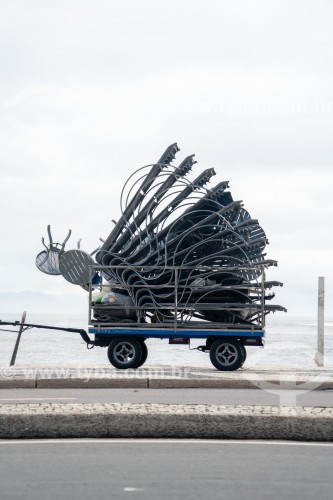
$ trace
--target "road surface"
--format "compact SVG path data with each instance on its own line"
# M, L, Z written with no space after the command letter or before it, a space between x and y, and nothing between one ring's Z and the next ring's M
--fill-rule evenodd
M313 499L332 500L333 482L332 468L333 458L333 444L281 442L205 441L169 440L60 440L56 441L0 441L0 451L1 499L47 500L104 498L127 499L173 499L188 498L192 500L213 499L248 500Z
M113 402L124 403L159 403L182 404L225 404L262 405L279 405L281 402L286 405L333 407L333 391L329 390L319 391L294 391L282 390L277 393L273 390L245 389L0 389L0 404L29 403L33 402L86 403L109 403Z

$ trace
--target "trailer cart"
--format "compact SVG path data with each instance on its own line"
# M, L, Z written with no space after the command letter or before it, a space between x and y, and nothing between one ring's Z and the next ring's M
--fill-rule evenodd
M272 311L284 309L280 306L268 305L266 291L278 282L266 282L264 268L254 270L260 275L260 280L237 283L237 275L253 272L253 268L224 268L177 266L150 267L138 266L90 266L89 303L89 334L94 335L94 345L108 348L108 358L111 364L119 369L138 368L146 362L148 352L146 342L148 338L168 339L169 343L190 345L191 339L203 339L203 344L196 348L203 352L209 351L211 363L219 370L229 371L239 369L246 360L246 346L263 346L265 333L265 315ZM101 277L100 284L96 286L96 273ZM102 277L106 277L108 281L102 281ZM131 284L125 288L124 282Z

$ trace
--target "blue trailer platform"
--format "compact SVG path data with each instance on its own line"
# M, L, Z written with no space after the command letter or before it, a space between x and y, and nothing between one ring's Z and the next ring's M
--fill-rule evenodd
M104 327L99 325L88 328L88 333L95 336L94 345L108 348L108 359L113 366L119 369L138 368L144 364L147 358L148 352L147 346L145 341L150 338L161 339L168 339L170 344L190 344L190 339L203 339L206 343L195 348L203 352L209 351L211 363L219 370L226 371L236 370L242 366L246 358L246 346L264 346L265 329L257 329L252 327L247 329L212 329L203 327L194 329L184 328L154 328Z

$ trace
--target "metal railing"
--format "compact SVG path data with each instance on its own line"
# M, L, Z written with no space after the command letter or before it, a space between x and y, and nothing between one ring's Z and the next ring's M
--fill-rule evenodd
M246 327L264 328L266 314L281 307L266 304L266 291L270 286L270 282L265 281L265 267L242 267L214 268L202 266L193 267L161 266L132 266L116 265L110 266L92 265L90 269L89 292L89 324L94 326L132 328L142 327L147 328L172 328L176 331L181 328L228 328L232 329ZM213 283L212 277L224 277L235 282L240 273L260 268L260 279L247 283L243 281L239 284L229 284ZM96 285L96 276L112 278L108 281L101 280ZM158 280L163 275L163 283L159 285ZM108 295L115 302L108 301ZM126 280L121 278L126 274Z

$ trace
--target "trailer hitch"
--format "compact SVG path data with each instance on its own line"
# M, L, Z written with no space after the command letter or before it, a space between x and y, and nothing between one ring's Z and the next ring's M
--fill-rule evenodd
M68 332L75 333L79 333L81 337L87 345L96 346L95 341L91 340L86 331L82 329L71 328L57 327L49 325L42 325L36 324L22 323L18 321L9 322L0 320L0 326L7 326L22 327L22 332L32 328L45 329L55 330ZM1 327L0 330L4 330Z

